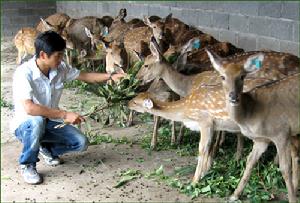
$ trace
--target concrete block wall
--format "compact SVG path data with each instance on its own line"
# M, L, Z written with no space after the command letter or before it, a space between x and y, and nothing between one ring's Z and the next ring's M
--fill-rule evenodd
M56 12L56 1L45 1L41 2L35 1L1 1L1 32L2 36L14 36L17 32L19 30L23 27L35 27L39 21L40 17L46 17Z
M176 17L187 23L198 27L199 29L212 35L217 39L223 41L228 41L239 47L249 50L268 49L292 53L299 56L299 2L278 1L274 2L207 2L203 1L199 2L194 1L188 2L148 2L126 1L103 2L69 1L59 1L57 4L57 11L68 13L72 17L81 17L87 15L97 15L95 16L110 15L115 16L118 12L120 8L127 8L128 18L137 17L141 17L144 15L158 15L162 17L167 15L171 12Z
M107 1L102 2L92 1L45 1L41 2L35 1L1 1L1 24L2 36L12 36L22 27L28 26L33 27L38 23L40 17L45 17L56 12L64 12L74 18L78 18L89 15L100 16L107 15L116 16L120 8L127 8L128 19L135 17L141 18L145 15L157 15L162 17L172 13L176 17L189 24L197 27L201 30L210 34L220 41L228 41L239 47L249 50L268 49L292 53L299 56L299 3L282 1L270 2L209 2L204 1L198 2L194 1L190 2L182 2L178 1L170 2L156 2L146 1L142 2L134 1L115 1L111 2Z

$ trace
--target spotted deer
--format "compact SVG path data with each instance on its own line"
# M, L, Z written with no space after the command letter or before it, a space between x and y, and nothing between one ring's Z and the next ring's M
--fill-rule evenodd
M190 53L193 50L197 50L204 47L209 45L213 45L219 42L210 35L203 33L196 36L190 35L189 36L188 41L183 40L186 43L180 42L173 44L170 41L169 49L164 52L163 53L164 57L169 58L167 57L176 56L182 54L188 49ZM190 46L194 47L192 50L190 47Z
M237 48L233 45L231 43L225 42L218 42L214 44L209 44L205 45L201 48L195 48L195 44L196 45L201 42L201 39L197 38L193 38L183 46L181 48L179 51L180 54L178 55L177 59L172 65L178 72L183 73L189 75L198 73L203 71L204 70L212 70L211 64L206 52L204 48L207 47L212 50L213 50L221 56L224 57L232 56L232 55L244 52L244 50L242 49ZM165 53L164 52L164 57L166 57Z
M213 140L213 130L224 130L232 132L239 132L239 127L229 118L225 109L225 102L222 93L222 89L220 85L215 86L211 86L208 88L200 88L194 91L186 97L174 102L163 102L156 99L148 93L141 93L136 97L130 101L128 105L130 109L143 113L146 112L174 121L183 122L185 126L192 130L201 132L201 138L199 144L199 151L197 167L194 175L193 182L198 182L200 178L204 176L211 166L212 158L212 148L210 147Z
M63 13L56 13L54 14L49 16L44 20L47 22L51 25L57 27L56 33L61 34L63 30L64 29L66 24L69 20L70 18L67 14ZM43 32L47 30L50 30L45 27L45 23L42 21L41 21L37 24L36 29L39 32Z
M190 26L181 21L176 18L173 18L171 13L165 21L165 32L168 39L169 45L169 46L168 50L164 52L164 56L167 57L179 53L183 46L189 41L194 38L198 38L199 40L199 47L204 47L207 45L211 45L219 42L215 39L215 38L208 34L204 33L196 28L192 26Z
M254 144L251 152L248 157L247 161L246 168L238 186L231 197L230 200L237 200L248 181L252 170L260 157L266 150L271 141L275 144L279 158L279 166L287 188L289 202L297 202L296 193L298 189L299 168L298 164L299 154L297 147L299 147L299 140L296 136L299 132L299 70L295 73L287 77L272 81L257 87L247 92L243 92L244 80L246 76L250 76L261 70L263 64L270 63L277 59L272 55L268 55L268 53L260 52L247 57L243 63L229 62L225 60L213 52L208 50L207 51L214 68L218 71L222 80L224 97L226 104L226 110L230 118L240 127L242 134L253 140ZM285 67L277 66L280 69Z
M193 89L198 87L201 82L211 79L208 77L203 77L203 74L186 75L182 74L175 70L178 67L174 67L165 60L161 52L155 42L154 40L152 45L155 45L155 50L154 54L148 56L145 61L137 76L138 79L142 80L142 83L147 83L157 78L163 79L170 88L180 96L184 97L190 93ZM254 74L247 77L265 80L274 80L282 78L299 71L299 58L291 54L272 51L252 51L250 52L238 53L234 55L224 58L224 61L237 63L238 64L243 64L247 59L249 57L258 53L264 53L265 57L265 61L260 70ZM216 52L222 54L223 50L219 49L218 45L213 46L209 47ZM210 62L209 66L204 66L202 70L214 70ZM206 63L208 55L203 53L201 55L203 56L202 60ZM203 48L202 52L206 50Z
M96 35L92 33L89 29L85 27L85 29L86 35L90 38L92 47L95 47L95 49L103 50L102 46L103 47L106 55L105 57L105 61L106 65L105 65L107 74L108 73L124 73L128 69L128 65L129 65L127 61L128 59L127 53L122 42L118 42L115 40L111 42L109 42L105 41L105 38L100 35ZM97 48L100 47L102 48Z
M112 41L124 42L124 37L125 35L129 30L134 28L146 26L141 19L132 19L131 21L127 22L126 23L125 18L127 15L127 11L125 8L121 8L123 9L120 9L119 14L114 18L106 36L105 37L105 41L111 42Z
M216 72L206 71L195 75L191 75L187 76L177 72L171 65L166 62L156 46L155 53L152 55L147 57L144 64L137 75L137 79L142 79L143 83L147 83L155 79L159 78L163 79L166 83L174 92L183 97L185 97L190 94L193 90L197 89L202 84L210 83L218 78ZM263 52L265 55L265 62L262 66L261 70L257 72L253 75L249 76L249 86L244 88L244 90L247 91L256 86L264 83L270 81L285 77L288 75L295 73L299 71L299 58L290 54L274 52ZM227 62L234 62L238 64L243 64L249 56L262 52L248 52L246 53L240 53L236 55L225 58ZM242 140L238 138L239 142L239 146L236 155L238 159L241 155L242 143L241 145Z
M175 100L176 96L165 83L163 80L158 79L153 81L147 91L152 97L160 101L166 101L164 102ZM150 145L151 150L152 149L156 149L157 143L158 138L157 137L160 118L159 116L154 115L154 121L152 137ZM171 128L171 145L175 145L176 141L175 122L173 120L171 123L172 127ZM179 135L177 141L180 141L181 138L183 133L183 129L181 125Z
M90 39L87 36L84 28L86 27L90 30L95 34L103 34L107 29L107 28L102 21L102 19L97 17L91 16L87 16L79 19L70 19L67 23L64 30L63 31L62 35L66 41L71 41L73 45L74 43L74 48L81 51L81 50L85 50L87 53L87 55L92 51L90 43Z
M204 34L203 32L195 28L188 25L176 18L172 17L172 13L170 13L165 19L165 28L164 32L165 32L169 42L171 46L176 46L185 44L186 42L195 37L199 37L200 35ZM212 38L211 38L211 40L216 40Z
M35 54L35 50L34 43L35 39L39 33L35 28L27 27L23 28L21 28L17 33L14 38L14 43L18 51L18 55L16 61L17 64L21 64L23 59L25 59L27 55L33 55ZM52 25L43 19L41 17L41 22L44 27L43 30L48 30L59 31L60 28Z
M124 45L126 50L128 54L130 54L131 61L136 61L140 58L144 59L144 58L150 54L151 54L150 48L150 40L152 36L154 37L158 44L158 45L162 51L166 50L168 46L168 42L164 32L164 26L166 18L153 22L151 22L149 18L145 16L144 18L144 22L147 26L135 28L130 30L125 34L124 39Z

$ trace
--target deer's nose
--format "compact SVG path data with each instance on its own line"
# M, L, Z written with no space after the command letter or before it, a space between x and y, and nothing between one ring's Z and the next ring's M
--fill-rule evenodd
M238 102L238 98L239 100L238 95L237 93L232 91L232 92L229 93L229 97L230 101L234 102Z

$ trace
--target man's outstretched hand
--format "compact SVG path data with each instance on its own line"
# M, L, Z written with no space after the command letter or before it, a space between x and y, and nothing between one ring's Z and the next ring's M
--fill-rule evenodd
M111 77L112 80L116 82L116 81L120 81L119 80L127 75L126 73L115 73L117 74L112 74Z

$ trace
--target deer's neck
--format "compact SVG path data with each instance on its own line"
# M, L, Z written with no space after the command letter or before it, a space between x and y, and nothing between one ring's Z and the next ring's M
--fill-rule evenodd
M251 94L246 93L242 93L240 98L241 100L240 104L236 106L233 106L226 98L226 105L228 113L231 119L240 124L244 123L245 120L253 113L253 109L255 102L251 95Z
M161 77L172 90L179 95L183 97L187 96L192 88L192 84L194 77L195 76L187 76L177 72L170 67L166 66L163 70L162 75Z
M172 102L165 102L155 101L155 103L154 108L149 110L149 114L150 112L151 114L175 121L183 121L184 119L184 111L183 104L180 104L182 103L178 101Z

